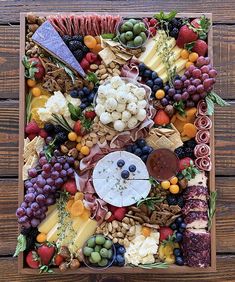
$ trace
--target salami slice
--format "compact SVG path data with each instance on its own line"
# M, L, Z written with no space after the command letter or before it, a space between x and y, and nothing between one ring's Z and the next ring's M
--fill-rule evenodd
M205 143L203 144L208 144L210 141L210 134L208 130L199 130L196 135L195 138L195 139L198 144Z
M200 100L197 106L197 116L199 116L203 115L203 116L207 114L207 102L206 104L205 100Z
M196 145L194 149L194 154L196 158L207 156L209 156L211 153L210 147L206 144L201 143L201 144Z
M212 127L212 123L211 119L207 116L201 116L197 118L196 119L194 123L197 128L197 129L202 130L208 130Z
M207 156L203 156L205 157L200 157L195 160L195 164L199 170L206 171L210 171L211 169L211 161L209 157Z

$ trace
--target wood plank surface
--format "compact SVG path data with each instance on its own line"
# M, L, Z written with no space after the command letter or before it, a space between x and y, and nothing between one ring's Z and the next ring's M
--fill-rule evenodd
M217 253L230 253L235 252L234 237L235 239L235 191L234 189L235 177L216 177L216 188L218 191L217 218ZM15 211L18 205L17 201L18 187L17 185L18 183L16 179L0 179L0 221L1 225L0 234L1 241L0 246L0 255L12 255L14 252L16 244L17 230L17 221L15 215Z
M214 51L214 64L218 72L218 76L215 89L224 99L234 99L235 97L234 93L235 89L235 25L216 25L213 27L214 45L213 44ZM14 25L12 26L0 26L0 65L1 69L0 76L0 98L6 98L19 99L19 25ZM223 37L223 41L219 39Z
M18 176L18 163L17 159L18 153L18 101L1 101L0 104L0 176ZM231 102L231 106L222 108L218 107L216 108L215 121L215 130L216 160L216 175L234 175L235 165L235 154L233 153L235 145L235 128L234 124L235 112L235 102ZM23 135L23 132L19 133Z
M10 271L17 268L17 259L9 258L0 258L0 282L4 282L8 281L13 282L31 282L38 281L42 282L57 281L67 282L71 281L88 282L140 282L147 281L145 282L156 281L160 282L169 281L175 281L179 282L184 281L208 281L212 282L223 281L234 281L235 273L235 255L219 255L217 261L217 272L208 274L207 273L193 274L184 274L177 276L177 278L175 274L158 274L150 275L152 274L124 275L100 275L97 273L96 277L89 275L79 275L79 269L78 271L78 275L55 275L47 274L38 276L26 275L20 275L15 271Z
M206 0L208 1L200 0L177 0L160 1L150 0L142 0L138 1L132 0L121 0L117 1L109 0L102 0L96 1L92 0L68 1L55 1L51 0L45 1L41 0L37 1L24 0L20 1L16 0L0 0L0 8L1 12L0 23L3 24L19 22L19 13L22 12L80 12L113 12L111 13L127 12L127 6L129 11L138 11L147 12L152 11L157 13L160 9L166 11L176 10L179 12L189 12L187 13L204 12L213 13L213 21L220 23L232 23L235 19L235 6L233 0L226 0L222 1L216 0Z

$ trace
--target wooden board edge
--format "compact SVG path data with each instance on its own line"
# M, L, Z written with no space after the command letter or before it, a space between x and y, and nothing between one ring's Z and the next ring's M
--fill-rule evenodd
M171 266L171 271L168 269L147 270L135 268L126 268L122 269L122 273L184 273L207 272L216 272L216 223L215 215L212 222L211 235L211 266L206 268L192 268L185 266L181 267ZM24 132L25 108L25 94L24 71L22 63L20 62L20 99L19 107L20 111L19 116L19 180L18 204L22 202L24 194L24 189L22 177L23 157L24 134L20 134ZM68 15L68 12L60 13L39 12L37 13L20 13L20 58L25 54L25 17L29 14L35 14L39 16L58 15ZM210 191L215 191L215 159L214 152L215 154L214 141L214 116L212 116L212 126L210 133L213 138L210 140L212 168L209 174L209 183ZM28 268L24 268L23 254L21 253L18 258L18 272L21 274L38 274L39 271ZM212 13L178 13L177 17L186 17L190 18L197 17L204 15L210 19L212 24ZM208 53L213 63L213 30L211 28L208 34ZM148 12L140 12L140 14L132 12L118 13L122 16L132 15L136 17L151 16L154 14ZM79 268L79 274L97 274L97 270L93 271L90 269L85 269ZM109 273L119 273L118 268L113 267L103 271L99 271L100 274ZM74 14L94 14L96 13L81 12L71 13ZM68 271L67 274L77 274L77 271ZM55 273L61 273L57 268ZM100 14L107 14L107 12L99 13Z

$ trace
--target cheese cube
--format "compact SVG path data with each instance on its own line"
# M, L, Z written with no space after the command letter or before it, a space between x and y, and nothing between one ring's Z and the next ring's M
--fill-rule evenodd
M47 241L50 242L56 242L58 240L59 230L59 223L58 223L48 232L47 237Z
M58 221L58 210L56 209L54 210L39 224L38 228L39 232L41 232L46 234L55 226Z

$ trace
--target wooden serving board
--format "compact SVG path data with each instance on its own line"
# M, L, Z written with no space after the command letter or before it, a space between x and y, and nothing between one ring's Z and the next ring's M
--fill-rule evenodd
M126 274L163 273L167 274L180 273L205 273L216 272L216 221L215 216L213 217L211 231L211 263L210 267L204 268L196 268L185 266L169 265L169 268L165 269L144 269L136 267L135 268L129 267L119 267L113 266L106 269L105 270L91 269L87 267L81 267L76 270L67 270L63 275L74 274ZM23 155L24 138L25 118L25 101L26 87L24 73L24 67L21 62L21 58L25 55L25 45L26 23L26 17L28 13L20 13L20 67L19 65L20 75L19 108L19 158L18 203L20 205L24 198L24 182L22 178L22 169L24 164ZM211 154L212 168L209 174L208 188L210 192L215 191L215 159L214 152L215 154L214 141L214 116L211 116L212 123L212 127L210 130L210 142ZM21 274L39 275L39 269L32 269L26 266L24 259L24 255L21 253L18 258L18 272ZM150 17L154 14L148 12L136 13L130 12L121 12L120 15L127 18ZM178 13L177 17L195 18L204 15L212 21L212 13ZM208 34L208 54L213 64L213 32L212 26ZM92 14L91 12L87 13L86 12L76 13L55 13L39 12L34 15L41 16L58 15L81 14ZM53 268L53 272L56 274L61 274L60 268ZM98 14L108 14L104 12L100 13Z

